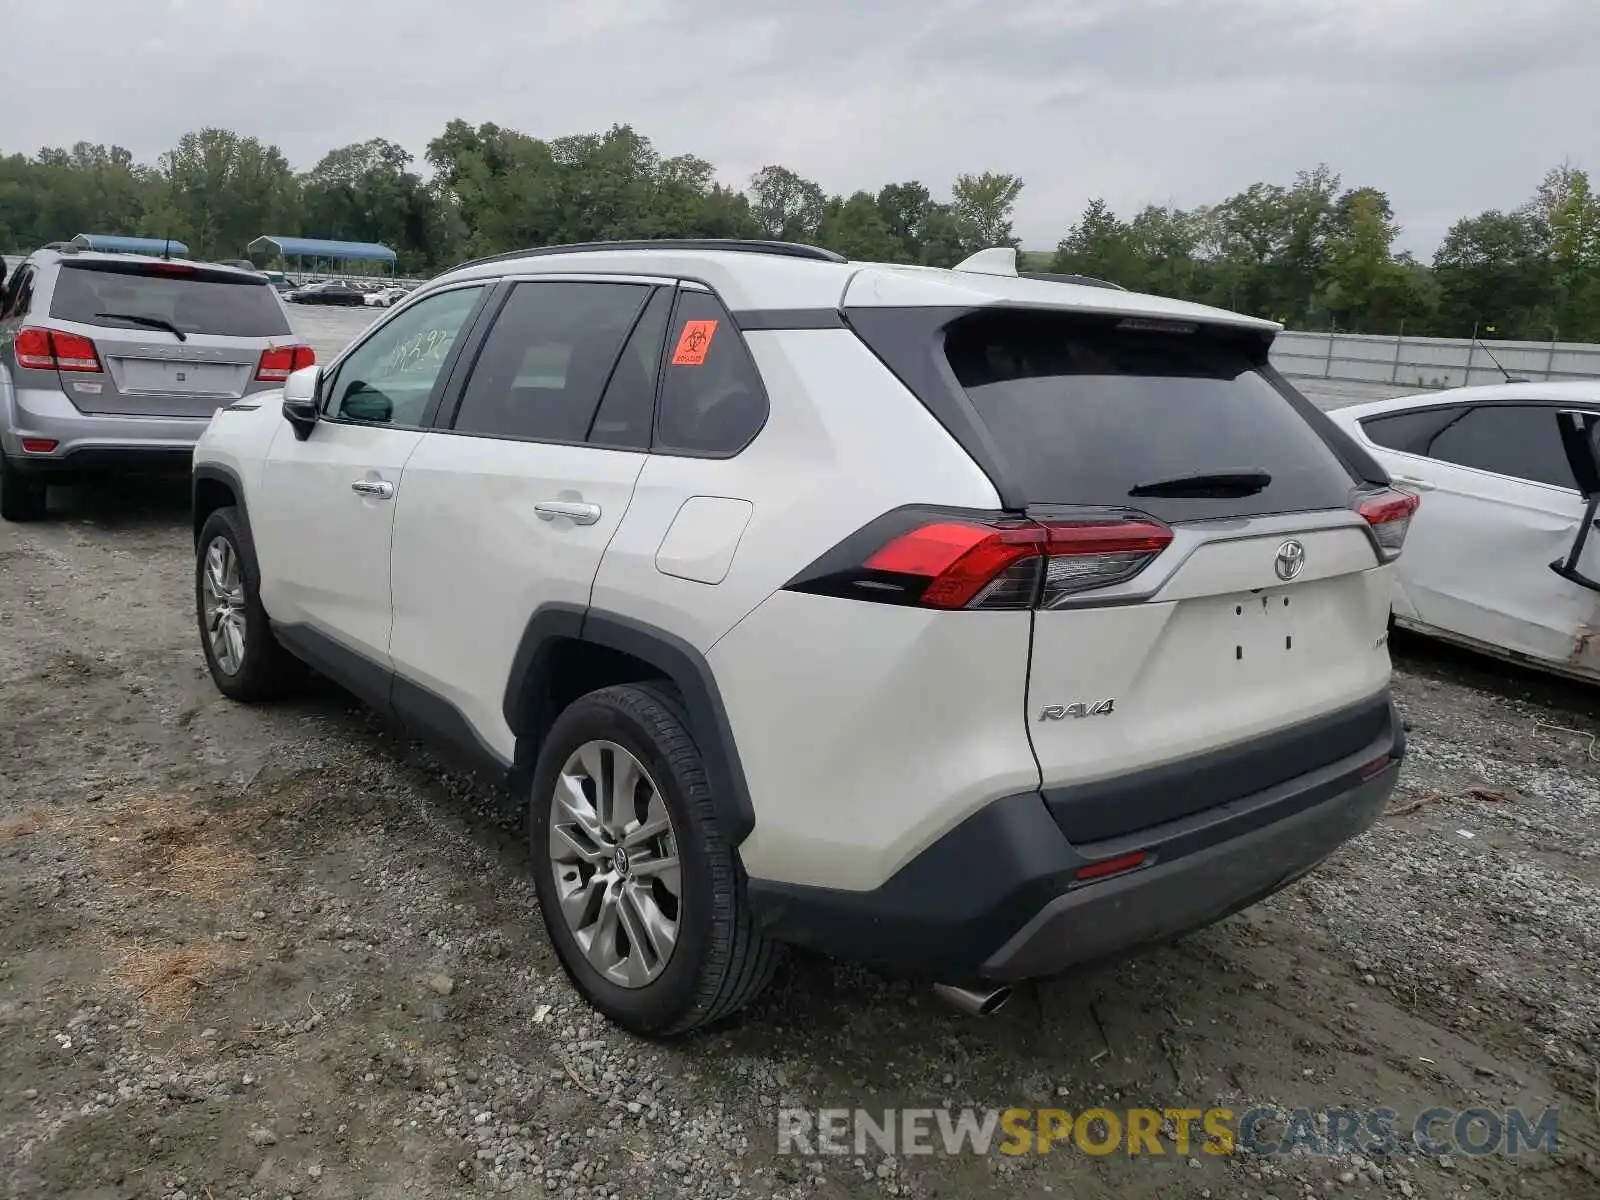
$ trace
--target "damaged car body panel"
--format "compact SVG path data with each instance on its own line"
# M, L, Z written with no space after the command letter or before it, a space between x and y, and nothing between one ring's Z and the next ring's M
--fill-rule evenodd
M1600 386L1584 383L1471 388L1356 406L1330 414L1379 458L1398 486L1424 496L1395 581L1393 615L1397 625L1514 662L1600 683L1600 537L1593 536L1600 497Z

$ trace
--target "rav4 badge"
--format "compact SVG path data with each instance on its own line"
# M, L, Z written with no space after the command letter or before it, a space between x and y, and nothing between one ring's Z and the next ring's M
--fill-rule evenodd
M1091 716L1114 714L1114 697L1100 700L1076 703L1068 705L1052 705L1042 708L1039 721L1059 721L1070 717L1079 719Z

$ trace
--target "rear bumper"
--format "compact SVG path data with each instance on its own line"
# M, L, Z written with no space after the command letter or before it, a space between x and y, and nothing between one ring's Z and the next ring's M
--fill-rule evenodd
M990 979L1013 980L1052 975L1076 963L1105 958L1145 945L1158 944L1221 919L1268 896L1313 869L1341 845L1370 826L1383 810L1400 769L1397 761L1373 778L1268 826L1168 862L1162 862L1067 892L1046 905L983 963L977 974Z
M894 970L949 980L1016 980L1044 976L1179 936L1247 907L1306 873L1378 818L1395 784L1405 750L1400 721L1391 703L1383 731L1358 752L1289 781L1162 824L1095 843L1070 844L1038 792L997 799L936 842L877 889L860 893L751 879L748 890L757 918L771 936ZM1088 864L1139 850L1146 852L1146 862L1128 873L1081 883L1076 872Z
M60 391L21 389L14 393L9 418L0 424L0 446L14 467L25 472L53 473L123 469L186 469L192 457L193 447L210 422L211 417L155 417L83 413ZM22 438L45 438L58 443L48 454L23 453Z

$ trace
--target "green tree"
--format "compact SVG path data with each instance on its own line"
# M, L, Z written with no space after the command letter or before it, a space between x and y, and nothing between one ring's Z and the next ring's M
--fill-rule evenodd
M977 175L967 174L958 175L953 186L951 208L969 252L1000 246L1015 246L1019 243L1012 232L1012 214L1023 185L1021 177L987 171Z
M1532 207L1547 235L1547 253L1552 291L1553 322L1563 338L1588 341L1600 337L1600 198L1594 196L1587 173L1565 164L1548 172L1538 189Z
M826 201L819 229L820 244L853 260L882 262L895 260L902 248L901 243L891 234L875 196L867 191L857 191L847 199L834 197Z
M1556 319L1551 268L1547 254L1548 231L1532 207L1508 213L1495 210L1459 220L1450 227L1432 261L1432 277L1438 288L1437 316L1431 331L1441 336L1468 337L1478 327L1493 326L1499 336L1511 339L1553 337Z
M1104 199L1096 198L1090 200L1078 222L1059 243L1050 269L1055 272L1084 275L1115 282L1129 288L1137 286L1135 277L1143 273L1131 229L1116 216Z
M1407 318L1422 316L1422 306L1409 269L1394 258L1392 245L1399 232L1388 198L1375 188L1360 188L1344 192L1324 216L1317 297L1317 304L1340 327L1368 331L1397 330Z
M788 241L809 243L817 241L827 200L820 186L782 166L770 165L763 168L752 177L749 190L753 216L765 236Z
M908 263L923 263L930 216L936 207L926 186L915 180L883 186L877 196L877 206L886 231L894 243L893 260Z
M152 206L141 223L151 236L171 236L185 241L193 254L208 257L236 257L243 254L247 243L263 233L298 232L298 186L289 165L278 148L224 129L208 128L184 134L176 147L161 157Z
M380 138L330 151L302 178L299 228L309 236L382 243L397 251L401 272L421 272L443 264L451 249L449 227L441 210L439 194L409 169L413 157L400 146Z

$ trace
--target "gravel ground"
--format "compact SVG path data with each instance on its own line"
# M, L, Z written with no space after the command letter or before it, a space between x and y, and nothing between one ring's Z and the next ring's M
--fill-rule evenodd
M995 1018L964 1020L912 987L816 956L794 955L769 995L731 1026L671 1047L638 1042L595 1019L567 987L537 919L519 815L506 799L445 768L332 687L282 705L246 709L219 698L205 676L190 618L191 559L184 484L126 481L54 493L48 522L0 528L0 1181L4 1196L164 1197L635 1196L988 1196L1561 1198L1600 1195L1600 841L1600 770L1590 756L1600 695L1413 641L1396 642L1397 687L1413 746L1390 817L1291 890L1173 947L1026 990ZM1559 1151L1515 1165L1497 1157L1094 1158L1071 1150L1033 1158L795 1157L775 1153L778 1107L1250 1106L1389 1106L1409 1117L1432 1105L1561 1108ZM368 314L306 311L310 336L330 340Z

